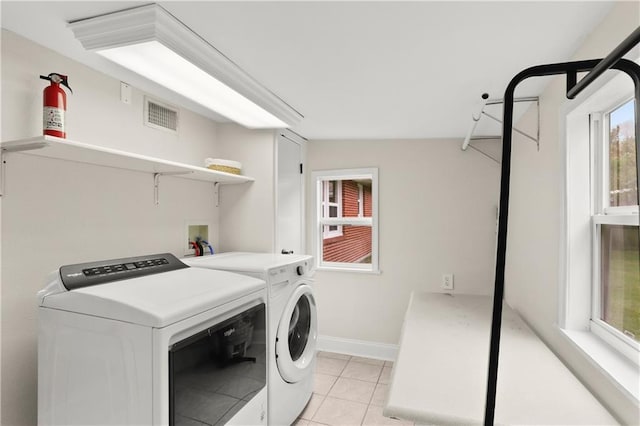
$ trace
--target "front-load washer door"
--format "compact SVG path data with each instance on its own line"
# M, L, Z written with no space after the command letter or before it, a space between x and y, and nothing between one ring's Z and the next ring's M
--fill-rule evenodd
M306 284L301 284L296 287L288 301L279 323L276 338L276 362L280 375L286 382L293 383L297 382L308 376L313 366L313 361L315 356L317 336L317 310L312 288Z

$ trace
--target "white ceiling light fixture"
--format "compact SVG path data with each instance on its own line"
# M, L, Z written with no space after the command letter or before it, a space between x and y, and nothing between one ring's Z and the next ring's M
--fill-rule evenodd
M180 94L227 118L248 128L278 128L293 127L302 120L302 115L250 76L224 55L157 4L152 4L94 17L70 22L69 26L85 49L93 51L116 63Z

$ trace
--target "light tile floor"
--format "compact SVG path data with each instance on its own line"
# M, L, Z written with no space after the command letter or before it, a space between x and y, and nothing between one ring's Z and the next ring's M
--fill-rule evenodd
M294 424L296 426L331 425L329 426L350 425L415 425L410 421L389 418L382 415L382 411L386 396L392 366L392 362L325 352L318 352L315 376L314 392L309 402Z

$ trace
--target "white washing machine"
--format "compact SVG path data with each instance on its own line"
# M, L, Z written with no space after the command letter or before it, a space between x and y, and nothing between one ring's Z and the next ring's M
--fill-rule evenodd
M311 279L312 257L305 255L287 255L267 253L251 253L231 252L218 254L212 256L183 259L184 262L194 267L207 268L230 271L263 279L267 282L268 303L267 307L268 327L268 412L269 426L291 425L302 411L311 397L313 389L317 336L317 309Z
M263 280L233 273L189 267L170 254L155 255L64 266L53 274L46 288L39 292L38 387L38 425L45 425L214 425L265 425L267 421L267 351L266 288Z

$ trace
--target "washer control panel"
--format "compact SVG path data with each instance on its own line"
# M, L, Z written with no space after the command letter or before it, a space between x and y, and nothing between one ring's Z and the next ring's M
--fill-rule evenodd
M62 282L67 290L71 290L84 287L120 280L127 279L189 267L169 253L160 254L128 258L117 259L62 266L60 269L60 275Z

